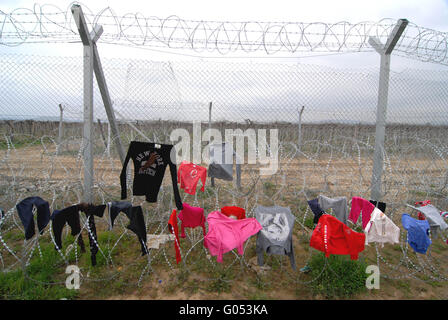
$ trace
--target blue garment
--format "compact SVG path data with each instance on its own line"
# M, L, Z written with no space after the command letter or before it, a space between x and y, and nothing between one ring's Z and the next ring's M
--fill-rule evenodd
M415 252L425 254L428 248L431 244L431 240L429 237L429 232L430 226L427 220L419 220L412 218L408 213L402 213L402 222L403 226L407 231L407 240L409 244L414 250Z
M35 225L32 210L34 205L37 210L37 220L38 228L41 235L44 229L49 222L50 218L50 211L48 202L39 197L28 197L21 201L16 206L17 211L25 230L25 239L28 240L34 236L35 232Z
M89 241L91 256L91 260L92 266L96 266L96 255L99 250L97 243L98 243L95 221L94 216L103 217L106 205L101 205L95 206L92 204L80 203L78 205L78 209L83 212L84 212L87 218L89 232L88 233L89 237Z
M67 223L70 227L72 236L77 236L79 233L78 242L81 248L81 252L85 252L85 248L81 232L80 218L78 205L72 205L74 206L67 207L61 210L54 210L51 216L53 233L56 246L56 249L62 249L62 231Z
M314 215L313 223L316 224L317 224L320 217L325 213L321 208L319 205L317 197L316 199L310 200L308 202L309 206L311 209Z

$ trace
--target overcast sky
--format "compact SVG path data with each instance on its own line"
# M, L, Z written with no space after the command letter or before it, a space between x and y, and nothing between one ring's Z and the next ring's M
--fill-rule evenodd
M239 73L232 74L232 81L242 80L240 87L227 88L214 73L206 73L205 66L200 78L195 78L194 89L190 78L194 70L182 72L182 64L174 65L177 81L171 80L171 72L165 78L174 83L167 87L176 89L173 101L186 103L200 101L206 105L210 101L220 101L228 107L232 104L223 102L227 99L239 103L250 96L249 103L260 106L283 108L288 104L292 111L298 105L306 104L315 110L316 118L329 110L346 110L347 105L352 108L349 113L353 121L362 120L353 117L355 108L369 109L369 113L359 112L362 117L373 120L376 101L377 72L381 58L376 52L335 54L321 53L314 57L307 57L307 53L299 52L292 54L283 51L269 57L261 51L254 54L241 51L225 56L208 53L206 59L196 52L149 48L142 49L107 44L99 42L98 47L101 58L119 58L161 61L194 60L215 60L221 62L236 62L288 63L327 66L352 70L359 75L351 77L348 73L332 73L331 69L303 80L288 91L288 74L293 80L297 73L285 73L266 87L262 87L273 79L268 72L264 72L258 67L253 78ZM318 22L333 23L346 21L352 24L365 21L376 22L385 18L396 20L404 18L422 27L448 32L448 0L372 0L368 1L352 0L325 1L319 0L300 1L296 0L257 1L239 0L214 1L208 0L145 1L124 0L95 0L83 6L86 13L88 9L95 14L109 6L119 16L138 12L147 17L166 18L173 15L189 20L291 22ZM448 67L432 63L425 63L393 55L391 65L391 79L390 105L389 114L398 113L393 119L401 119L409 107L429 114L431 108L431 117L422 117L421 121L427 122L434 117L443 123L448 123L447 113L439 116L439 110L446 108L448 92L445 85L448 81ZM53 95L72 93L74 109L81 110L82 102L80 92L81 78L68 90L54 90L59 86L72 85L74 77L61 71L58 76L65 77L63 82L60 77L38 83L40 77L49 69L31 60L30 74L25 78L23 69L9 69L14 72L0 74L0 80L9 86L0 95L0 106L11 108L0 112L4 114L17 114L16 106L21 104L23 109L27 105L29 111L22 110L24 114L42 114L42 105L49 103L53 109L48 115L58 115L56 106L67 98ZM0 46L0 54L27 54L49 56L83 56L81 43L69 44L25 44L14 47ZM133 69L135 81L130 87L141 88L140 96L147 102L165 100L155 97L153 92L161 92L160 82L146 78L155 71L140 73ZM1 0L0 9L6 13L18 8L32 9L34 4L53 4L65 11L70 8L72 1L52 0L37 2L30 0L17 1ZM129 79L117 81L129 73L129 68L124 66L121 75L108 79L115 101L123 100L135 104L131 93L120 93L125 81L129 87ZM19 93L26 80L36 96L27 97ZM443 71L439 75L405 71L410 68ZM48 84L52 82L52 87L47 93L41 83ZM357 72L357 68L368 68L369 72ZM150 90L145 86L151 82L155 87ZM243 64L245 70L250 70L250 64ZM194 90L200 90L192 98L191 94ZM395 92L393 86L400 86ZM417 118L414 112L411 119ZM338 81L333 82L331 76Z
M174 14L187 19L210 20L227 20L290 21L312 22L316 21L331 22L345 21L356 22L367 20L374 21L384 18L391 18L396 19L405 18L419 25L443 31L448 31L448 2L443 0L379 0L371 1L349 0L328 1L318 0L308 1L286 0L229 0L223 1L201 0L168 0L164 1L108 0L88 1L88 7L95 12L109 6L119 13L140 12L147 16L167 17ZM55 0L40 1L24 0L2 0L0 8L7 12L20 7L31 8L34 3L43 4L54 4L61 8L67 8L71 1Z
M238 21L318 22L333 23L343 21L354 23L365 21L378 21L384 18L398 19L404 18L420 26L446 32L448 31L448 0L379 0L371 1L349 0L328 1L320 0L303 1L293 0L228 0L224 1L196 0L139 1L133 0L96 0L88 2L85 7L96 13L107 7L111 7L118 16L122 16L128 13L140 13L147 17L154 16L165 18L175 15L181 18L195 20ZM225 57L234 59L240 57L248 60L252 59L276 62L295 62L317 64L328 64L334 66L352 66L356 67L371 66L377 66L379 62L379 56L375 53L360 53L338 54L333 56L321 55L312 58L306 57L307 53L300 52L293 54L282 52L269 56L262 53L250 54L239 51L235 54ZM126 48L114 45L101 44L98 45L102 57L131 57L155 60L168 60L191 59L191 57L182 57L177 50L165 50L161 53L155 48L149 50ZM52 55L73 55L76 50L83 50L77 45L33 45L29 44L13 48L0 47L0 52L42 53ZM71 1L57 0L36 1L30 0L1 0L0 10L7 12L19 8L33 8L34 4L54 4L65 11L70 7ZM409 61L395 56L391 68L399 71L409 65ZM438 65L414 62L412 66L426 69L441 68ZM200 56L197 52L190 51L186 54Z

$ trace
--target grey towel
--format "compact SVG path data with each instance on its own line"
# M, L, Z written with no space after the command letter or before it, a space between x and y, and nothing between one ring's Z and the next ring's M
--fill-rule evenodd
M263 229L259 231L257 235L256 248L258 266L264 266L264 251L268 254L285 255L289 256L291 265L294 271L296 268L292 238L293 228L295 220L289 208L277 206L271 207L258 206L255 210L255 216L257 221L262 225Z
M448 225L440 214L440 210L430 204L420 207L416 207L409 205L408 206L423 213L428 221L430 226L431 233L435 239L437 238L439 229L440 230L446 230L448 227Z
M321 195L319 195L318 200L320 206L322 210L327 212L328 214L327 210L331 208L332 209L334 214L337 219L345 224L347 224L348 214L347 201L346 197L329 198L325 196Z
M233 160L236 154L230 144L222 143L218 144L214 144L210 145L210 162L208 170L208 176L212 178L223 179L221 180L232 181L233 179ZM238 160L236 166L236 172L238 181L241 174L241 166Z

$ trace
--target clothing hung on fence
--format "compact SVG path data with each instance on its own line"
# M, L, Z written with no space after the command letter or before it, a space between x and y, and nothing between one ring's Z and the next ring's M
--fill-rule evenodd
M77 208L86 215L87 220L87 224L89 239L89 244L91 256L91 262L92 266L96 266L96 255L99 250L98 245L97 235L95 221L94 216L103 217L106 205L100 205L96 206L92 204L80 203Z
M387 204L386 203L373 200L369 200L370 204L371 203L377 208L384 213L386 213L386 208Z
M443 231L447 229L448 229L448 225L440 214L441 211L435 207L431 204L427 204L427 205L419 207L415 207L411 206L410 207L414 209L422 212L428 221L430 226L431 234L432 234L434 239L437 238L439 230Z
M384 243L389 243L394 244L399 243L400 228L394 224L392 220L388 217L380 210L378 208L374 208L371 217L364 230L366 234L366 245L372 242L380 243L384 246Z
M182 208L182 203L177 184L177 170L175 162L175 149L173 149L173 145L149 143L145 142L131 141L123 166L120 176L121 192L121 200L127 199L126 173L129 160L132 159L134 164L133 196L145 196L147 202L157 202L157 198L167 166L170 168L171 178L176 206L180 211Z
M16 205L16 208L20 219L24 227L25 233L25 239L28 240L32 238L35 234L35 224L33 214L33 206L37 207L36 208L37 214L37 222L39 233L43 234L44 229L48 224L50 220L50 214L49 203L41 198L36 196L32 197L28 197L24 199Z
M233 162L234 156L236 159L236 170L237 180L240 180L241 174L241 166L240 161L233 149L231 144L222 143L218 144L213 144L209 145L210 162L208 170L208 176L212 178L223 179L221 180L232 181L233 179Z
M72 236L78 236L77 242L81 249L81 253L85 253L85 247L81 232L81 226L80 221L79 210L78 205L73 205L60 210L54 210L50 218L52 221L52 226L54 238L57 250L62 249L62 231L67 223L70 227Z
M356 224L358 220L360 213L362 216L362 228L365 229L370 220L372 212L374 211L375 207L372 203L360 197L352 197L351 208L349 216L349 220Z
M419 201L415 202L415 205L420 207L421 206L425 206L432 203L431 202L430 200L425 200L423 201ZM420 220L426 220L425 216L422 212L418 212L418 216L417 219Z
M134 232L136 235L140 244L142 256L148 253L146 245L147 240L146 235L146 227L144 219L143 212L141 206L132 206L128 211L128 216L130 221L128 226L126 228Z
M180 246L179 238L178 233L178 228L177 213L176 209L173 209L172 213L170 216L168 223L168 227L169 231L173 234L175 238L174 241L174 245L176 258L176 262L177 264L181 261Z
M225 215L230 218L233 218L237 220L245 219L246 217L245 213L245 209L240 207L234 206L225 206L221 208L221 213Z
M195 228L199 226L202 227L203 233L204 238L206 234L205 222L204 209L199 207L193 207L186 203L183 203L183 208L180 212L178 216L179 220L181 220L181 237L184 238L186 237L185 232L185 227L191 228Z
M150 249L159 249L161 244L163 244L167 242L172 241L176 238L173 234L147 234L147 248Z
M146 235L146 226L144 221L143 212L141 206L132 206L131 202L121 201L116 201L108 203L109 210L110 226L110 230L112 229L115 220L120 212L122 212L129 218L129 224L125 227L132 231L137 235L138 241L141 247L142 256L148 253L146 242L147 242Z
M324 214L320 218L318 223L312 234L310 241L310 246L324 253L327 258L330 254L343 255L349 255L352 260L358 259L359 253L363 251L365 247L365 234L356 232L351 229L336 218L328 214Z
M319 204L323 211L327 213L330 208L333 209L334 216L340 221L345 224L347 224L348 214L347 201L346 197L329 198L325 196L321 195L319 195L318 200Z
M285 255L289 257L291 266L293 270L296 270L296 266L295 261L292 237L295 220L290 210L290 208L277 206L271 207L258 206L255 210L255 217L262 227L262 229L257 233L256 249L258 265L263 267L264 263L264 253L279 255Z
M325 213L319 205L318 198L315 199L307 201L309 206L312 211L314 215L313 223L316 224L317 224L320 217Z
M112 230L114 223L115 220L119 213L121 212L125 213L128 218L130 218L129 212L130 212L132 205L132 203L125 201L114 201L108 203L109 215L110 230Z
M210 212L207 217L209 228L208 232L204 239L204 245L209 251L212 256L217 256L217 262L222 263L223 261L223 254L237 248L238 254L243 255L243 246L245 241L250 237L262 229L262 227L258 221L254 218L248 218L240 220L235 220L230 218L218 211Z
M202 184L201 191L204 192L205 183L206 183L207 172L207 168L192 163L187 161L183 161L179 166L177 177L178 177L178 183L180 183L180 188L184 190L187 194L195 195L198 182L201 180Z
M429 237L429 232L430 226L428 220L418 220L413 218L406 213L402 213L402 223L403 227L407 230L407 241L414 251L418 253L425 254L427 250L432 243Z

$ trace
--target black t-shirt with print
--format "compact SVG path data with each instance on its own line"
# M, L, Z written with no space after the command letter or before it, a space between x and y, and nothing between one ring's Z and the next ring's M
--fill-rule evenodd
M165 172L167 166L169 164L172 181L175 200L177 209L180 210L183 208L177 184L177 169L176 164L171 161L171 152L174 145L152 143L135 141L131 141L121 173L120 177L121 189L121 199L127 199L126 173L127 165L132 158L134 165L133 195L140 196L144 195L147 202L157 202L157 197Z

